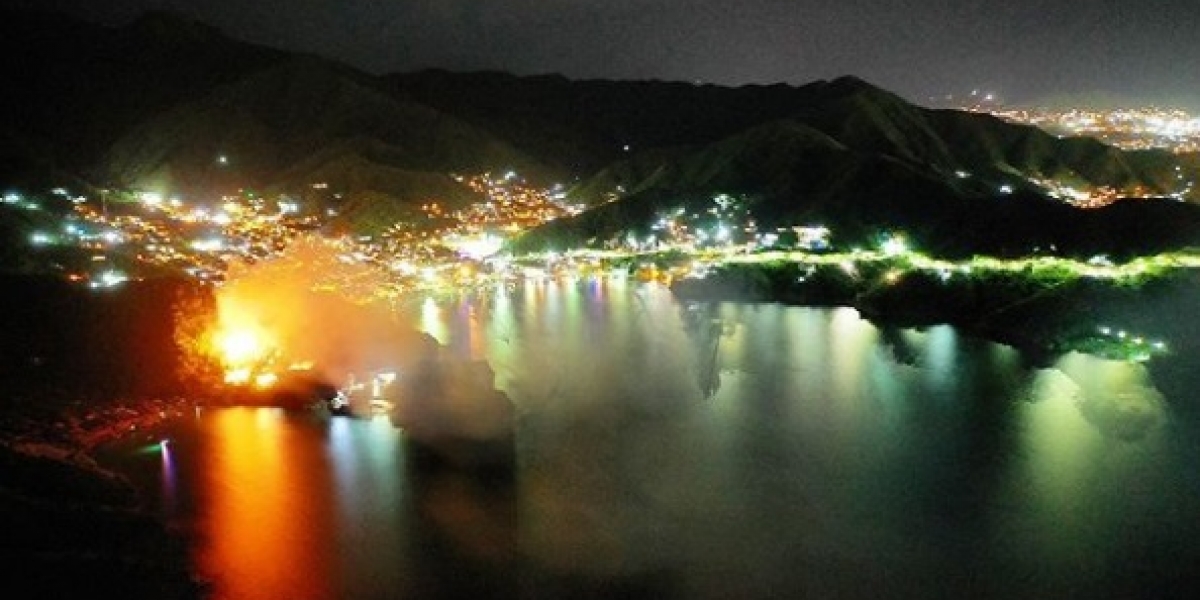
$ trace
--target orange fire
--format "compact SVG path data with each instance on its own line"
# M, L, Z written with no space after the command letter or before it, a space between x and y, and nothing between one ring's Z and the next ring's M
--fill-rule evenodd
M342 263L343 248L320 240L296 240L284 255L250 265L238 263L231 264L225 283L216 290L216 320L204 337L205 355L218 363L226 384L259 388L279 387L295 380L296 371L354 372L359 357L371 344L357 344L358 339L371 340L380 322L364 319L358 303L361 297L345 298L351 282L365 281L363 274L373 275L373 269L362 265Z
M252 384L258 388L270 388L278 378L272 371L277 350L274 338L252 312L239 305L233 298L222 296L218 300L218 317L217 330L212 339L215 352L225 372L224 380L227 384L240 385Z
M229 331L217 337L217 341L222 356L228 363L235 364L258 361L265 355L265 344L258 332L250 329Z

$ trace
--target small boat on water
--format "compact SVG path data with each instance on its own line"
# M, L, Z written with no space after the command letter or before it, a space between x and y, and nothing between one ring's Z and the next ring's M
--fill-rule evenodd
M347 384L328 397L321 400L331 415L344 416L373 416L390 414L395 406L394 402L385 396L385 391L396 378L395 371L380 371L372 374L367 383L357 381L354 375L349 376Z

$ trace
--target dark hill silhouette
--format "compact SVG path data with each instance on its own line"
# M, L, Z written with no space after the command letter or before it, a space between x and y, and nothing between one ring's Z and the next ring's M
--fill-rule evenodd
M804 123L860 153L883 154L922 165L946 175L964 169L991 179L1014 175L1059 178L1081 185L1110 185L1119 189L1141 186L1167 193L1172 191L1174 158L1163 151L1123 152L1089 138L1060 139L1035 128L1005 122L987 115L919 107L853 76L795 86L783 85L728 87L657 81L573 81L554 75L521 77L500 73L454 73L432 70L386 77L396 92L460 117L507 140L539 160L585 176L644 151L711 144L758 125L787 119Z
M622 200L570 221L554 223L523 237L513 248L561 247L570 242L616 240L627 232L644 234L657 215L683 205L690 212L703 212L714 195L722 192L751 198L755 219L768 228L815 221L836 227L844 239L862 243L883 230L901 228L920 239L924 247L946 253L993 252L1020 254L1053 246L1065 252L1128 252L1137 249L1163 249L1196 243L1194 207L1167 200L1127 203L1106 211L1083 211L1049 198L1036 180L1052 179L1081 188L1108 187L1128 193L1168 195L1178 189L1176 166L1196 177L1195 160L1161 151L1125 152L1088 138L1058 138L1035 128L1007 123L986 115L920 108L852 76L792 89L806 101L793 107L788 117L760 124L712 142L633 154L610 165L572 189L575 199L596 204L620 195ZM1154 242L1143 239L1147 231L1159 232Z
M24 57L0 68L15 91L0 99L0 153L9 182L62 180L77 176L100 186L161 186L211 197L238 186L324 201L337 197L350 230L375 230L411 212L413 204L435 198L457 205L473 197L449 179L449 173L516 168L535 181L574 176L573 199L598 206L618 193L622 200L526 236L523 245L558 243L554 238L601 239L646 227L646 218L662 207L706 200L718 192L752 197L755 215L767 226L818 219L844 228L843 235L857 236L882 227L902 227L922 235L927 246L962 251L970 245L1021 253L1043 242L1114 229L1086 224L1109 214L1147 223L1120 228L1119 242L1151 232L1158 241L1187 239L1188 207L1144 203L1088 215L1047 199L1033 182L1048 178L1079 187L1109 187L1129 193L1168 195L1178 190L1176 167L1193 180L1200 174L1200 158L1155 151L1125 152L1086 138L1061 138L984 115L922 108L853 76L795 85L719 86L657 81L573 81L554 75L519 77L502 73L453 73L435 70L378 77L317 57L288 53L231 39L214 28L166 13L150 14L124 27L110 28L39 13L5 13L0 21L0 50ZM314 183L328 183L329 194L312 194ZM1169 233L1157 230L1165 214Z
M456 73L438 70L429 70L415 73L389 75L386 80L395 92L458 116L505 139L540 160L580 176L585 175L627 155L626 146L635 152L649 149L712 142L752 126L785 117L810 101L824 84L795 87L784 85L729 87L657 81L570 80L558 75L522 77L496 72Z
M435 174L448 181L447 173L484 171L499 165L537 174L542 168L504 143L444 113L391 96L374 88L369 78L346 67L303 56L262 70L142 122L113 145L103 164L111 179L135 186L168 184L173 188L197 192L234 187L247 182L298 194L315 182L331 183L345 194L372 191L386 195L413 187L409 173ZM446 186L412 190L416 196L445 191ZM321 158L354 153L352 164ZM218 156L226 157L228 163L218 163Z
M287 53L231 39L212 28L168 13L150 13L123 28L107 28L51 13L5 11L0 18L0 53L21 60L6 60L0 70L9 91L0 97L0 130L21 141L39 145L38 162L78 173L91 168L114 141L136 123L153 114L284 59Z

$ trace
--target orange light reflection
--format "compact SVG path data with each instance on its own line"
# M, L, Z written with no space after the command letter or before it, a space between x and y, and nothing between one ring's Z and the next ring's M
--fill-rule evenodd
M209 413L213 422L205 429L209 449L201 471L211 480L203 489L209 490L208 508L201 521L201 537L209 542L201 547L198 559L202 573L216 582L215 598L258 599L331 597L335 566L330 559L328 546L333 536L330 509L333 504L329 470L311 468L326 462L322 456L293 456L297 452L322 452L320 445L288 439L297 434L295 428L278 426L277 420L288 418L282 411L271 409L231 409Z

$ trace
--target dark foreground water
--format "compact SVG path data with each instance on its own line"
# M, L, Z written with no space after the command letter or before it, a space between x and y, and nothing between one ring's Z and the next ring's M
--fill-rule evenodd
M159 492L164 515L194 536L196 568L212 579L218 597L235 599L496 597L797 598L1132 598L1193 597L1200 577L1200 432L1185 405L1200 398L1164 398L1139 366L1071 355L1049 368L1030 367L1009 348L963 337L947 326L918 331L878 329L849 309L813 309L751 304L682 305L661 288L614 282L531 284L480 297L413 307L412 319L463 356L487 359L518 409L517 472L512 485L488 485L460 474L416 472L407 461L403 434L384 420L323 419L266 409L216 409L180 426L168 451L127 455L126 464Z

